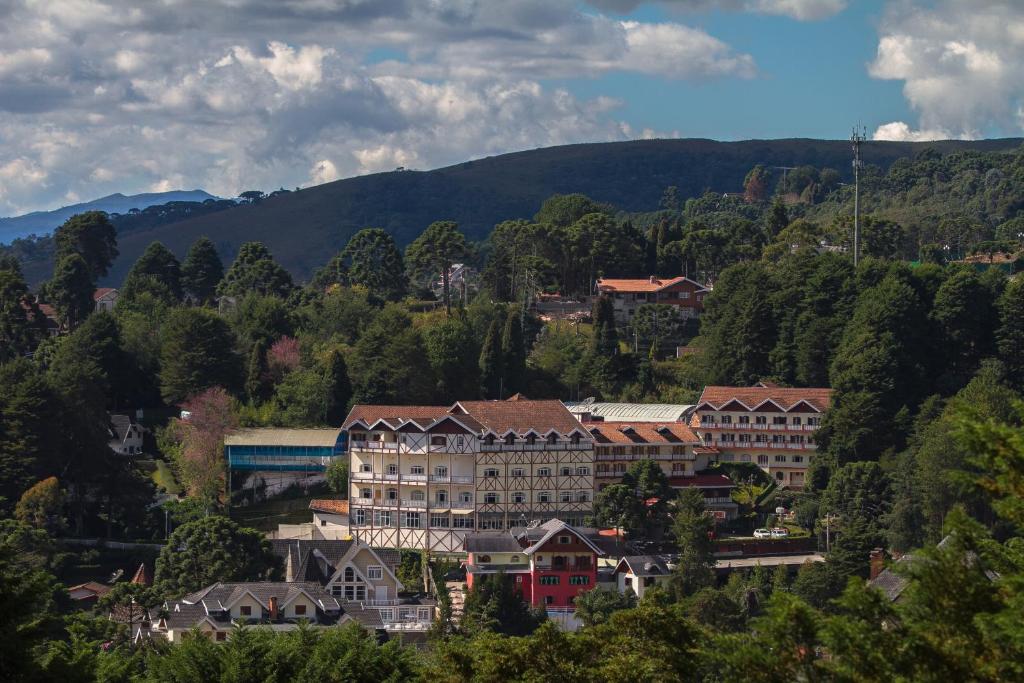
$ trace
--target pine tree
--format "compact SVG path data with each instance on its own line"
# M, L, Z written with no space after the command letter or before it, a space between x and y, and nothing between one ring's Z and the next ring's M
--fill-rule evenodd
M520 310L519 306L511 306L507 313L501 341L503 355L502 370L504 381L502 389L505 395L510 395L521 390L526 370L526 353L523 334Z
M104 212L92 211L74 215L54 231L55 262L59 263L63 259L72 255L78 255L84 260L89 279L93 282L107 275L110 266L119 254L117 247L116 230Z
M328 424L334 425L341 424L347 413L352 397L352 386L349 378L347 365L343 354L335 348L330 354L327 361L325 370L331 393L330 393L326 418Z
M164 327L161 355L161 394L166 402L176 403L207 388L219 385L231 389L239 387L242 371L241 363L235 351L235 338L227 324L222 318L203 309L178 308L172 311Z
M182 293L180 264L172 252L159 242L152 242L130 269L122 286L121 297L133 298L144 291L149 291L159 297L168 296L173 302L180 301Z
M267 397L267 389L265 380L267 368L266 361L266 350L265 345L262 341L258 341L252 345L247 371L245 390L250 402L254 405L262 403Z
M1024 277L1019 276L1010 281L998 303L1000 323L996 336L998 345L998 356L1005 366L1008 382L1019 391L1024 391Z
M493 398L501 398L503 371L502 324L497 317L491 324L480 353L479 362L481 389L482 397L486 399Z
M619 350L619 338L614 317L614 308L611 298L606 295L601 295L595 301L593 311L593 332L591 342L591 350L594 354L602 356L612 356L617 354Z
M268 249L260 242L248 242L242 245L236 258L217 287L218 294L229 296L242 296L249 293L286 297L293 289L293 282L290 274L274 260Z
M21 272L19 262L12 257L0 257L0 364L34 350L41 335L40 323L42 318L40 311L30 300L27 286Z
M63 323L72 329L82 322L93 309L94 281L90 273L89 267L82 256L74 253L61 258L55 266L53 278L48 285L49 296L61 317Z
M221 260L212 241L205 236L199 238L191 245L181 266L181 281L183 292L200 304L205 304L212 301L216 293L217 286L224 276L224 268Z

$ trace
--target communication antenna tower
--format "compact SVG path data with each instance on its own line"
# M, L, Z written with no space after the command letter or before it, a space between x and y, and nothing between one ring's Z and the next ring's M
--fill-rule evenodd
M860 155L860 147L866 138L866 130L860 126L855 126L852 133L851 138L853 153L853 162L855 195L854 200L854 233L853 256L855 269L859 261L859 173L862 165L862 161Z

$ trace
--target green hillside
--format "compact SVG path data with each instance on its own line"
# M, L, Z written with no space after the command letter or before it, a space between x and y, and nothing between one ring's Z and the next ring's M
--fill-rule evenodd
M740 191L745 174L755 165L832 167L846 177L850 175L850 147L848 142L801 139L729 142L689 139L586 144L546 148L486 158L430 171L398 171L350 178L268 198L262 202L154 226L122 231L119 237L120 256L106 282L117 284L149 243L158 239L180 256L199 235L210 236L226 260L232 258L241 243L254 239L266 243L278 261L302 281L345 244L354 231L367 226L382 227L393 234L401 246L407 244L430 222L440 219L456 220L470 239L484 239L495 223L508 219L531 217L550 194L579 192L627 211L655 210L665 186L677 186L682 199L707 191ZM967 149L994 151L1014 149L1022 143L1021 138L964 142L950 141L927 143L869 142L862 150L866 163L886 168L899 158L910 156L929 146L943 152ZM27 278L36 283L49 276L51 263L42 259L24 264Z

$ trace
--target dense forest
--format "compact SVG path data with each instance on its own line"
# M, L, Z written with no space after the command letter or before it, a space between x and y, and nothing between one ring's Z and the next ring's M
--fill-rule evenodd
M1019 152L926 152L864 174L862 256L855 267L850 253L851 191L838 172L810 166L781 173L761 165L747 168L741 194L686 197L677 187L659 187L660 209L639 214L578 194L552 196L532 218L499 222L483 241L473 241L454 220L430 221L404 247L380 227L360 229L301 286L263 242L246 242L227 263L209 238L195 239L182 260L160 242L151 242L125 276L113 312L94 312L92 295L122 249L117 229L103 213L70 218L53 236L53 276L32 294L16 257L0 256L0 509L0 590L5 604L0 664L7 680L327 679L373 678L464 680L1015 680L1024 675L1020 536L1024 443L1024 281L1018 271L1024 158ZM353 403L449 403L465 397L501 398L519 390L531 397L692 402L706 383L749 385L757 381L835 388L806 490L780 496L810 535L831 531L826 562L803 566L796 576L737 571L724 586L715 581L703 499L673 495L656 475L637 466L633 500L598 497L597 517L635 516L631 530L669 539L682 557L669 591L655 592L636 605L594 590L579 608L588 627L573 635L559 632L495 587L469 595L462 624L441 623L425 653L380 644L354 630L281 636L242 630L222 649L201 639L173 649L133 644L115 622L70 613L60 579L70 563L66 537L159 540L174 529L157 563L154 592L135 595L126 587L104 604L157 604L207 581L257 579L277 572L255 533L223 517L248 494L227 488L221 451L223 433L239 425L336 426ZM587 320L542 320L530 306L539 293L589 296L596 276L687 275L713 287L699 325L669 325L660 306L644 306L628 329L616 326L608 299L597 297ZM155 480L107 447L107 412L143 410L156 437L152 449L184 488L184 501L153 507ZM914 561L894 563L910 582L898 603L863 588L874 547ZM200 578L181 571L175 553L210 536L224 549ZM473 289L434 284L456 262L474 263L480 275ZM666 334L695 351L680 358L662 352ZM50 307L61 334L49 336L44 327ZM659 491L666 505L645 508L650 493Z
M531 218L549 195L581 193L626 212L645 212L657 207L664 187L677 186L680 198L698 197L706 191L740 192L749 169L760 164L773 176L773 188L789 167L835 168L840 182L852 182L849 142L799 139L728 142L693 139L689 140L653 140L561 146L494 156L426 172L406 169L339 180L296 192L272 191L265 199L236 206L230 202L185 203L164 215L156 207L129 221L122 215L117 221L121 257L114 261L103 285L116 286L151 241L160 241L182 259L192 241L205 235L214 241L223 260L232 261L243 242L262 241L297 280L307 280L322 263L321 255L338 251L364 226L384 228L403 249L431 222L440 218L455 220L470 241L483 241L498 221ZM1020 139L920 143L866 142L862 155L869 167L885 173L898 159L911 158L928 149L943 153L1010 152L1022 144ZM34 286L50 276L52 255L22 240L20 250L34 257L23 262L24 274Z

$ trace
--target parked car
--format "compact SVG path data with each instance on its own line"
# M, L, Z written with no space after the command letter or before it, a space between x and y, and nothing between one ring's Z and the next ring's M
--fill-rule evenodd
M789 531L785 528L773 528L770 532L771 538L785 538L789 536Z
M755 538L771 538L772 534L767 528L761 528L755 530L753 534Z

